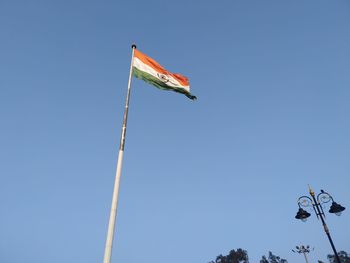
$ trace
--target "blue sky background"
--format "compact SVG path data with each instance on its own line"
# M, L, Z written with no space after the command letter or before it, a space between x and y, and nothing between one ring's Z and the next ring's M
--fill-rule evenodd
M270 250L292 262L302 262L301 256L290 252L295 245L306 244L316 248L310 255L311 262L324 258L332 251L320 224L314 215L305 223L294 220L298 197L307 193L307 183L317 191L323 189L332 193L337 201L348 208L341 217L327 214L327 221L337 249L349 251L350 211L349 177L350 135L349 113L350 109L350 1L302 0L168 1L125 1L31 1L1 0L0 5L0 159L0 199L1 205L0 228L0 263L39 263L102 262L116 164L131 52L131 43L135 42L140 50L154 58L168 69L188 76L197 101L193 102L182 95L158 90L137 79L133 83L115 239L112 262L193 262L204 263L239 247L248 250L251 262L256 262Z

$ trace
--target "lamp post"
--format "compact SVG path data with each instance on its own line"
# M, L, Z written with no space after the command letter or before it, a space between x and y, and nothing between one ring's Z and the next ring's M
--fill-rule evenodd
M338 263L340 263L340 260L336 250L328 228L325 222L325 214L322 205L331 201L333 201L328 213L333 213L338 216L346 209L344 207L334 201L333 197L328 193L322 190L316 197L313 190L309 187L309 193L311 198L307 196L303 196L299 197L298 202L299 209L295 218L301 220L305 222L311 214L304 210L302 207L308 207L312 206L315 213L318 219L321 219L322 224L325 232L328 238L330 243L336 259Z
M311 249L310 251L310 247L308 244L306 247L303 245L299 246L296 246L296 250L292 250L294 249L291 250L295 253L303 254L305 259L305 262L307 263L309 262L307 257L307 253L310 253Z

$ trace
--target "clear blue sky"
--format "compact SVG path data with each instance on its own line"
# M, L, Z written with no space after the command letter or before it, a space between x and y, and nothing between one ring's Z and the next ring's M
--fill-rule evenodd
M116 163L131 53L131 43L135 42L140 50L154 58L171 71L182 73L190 78L192 91L199 99L194 102L179 94L158 90L137 79L133 83L113 256L113 262L177 263L184 262L205 263L235 247L247 249L253 263L270 250L292 262L301 262L303 258L290 252L295 245L308 244L315 248L311 260L325 259L331 248L319 222L314 214L306 224L295 220L298 196L307 194L307 183L317 191L323 189L332 193L337 201L348 208L341 217L326 216L337 249L349 251L350 213L349 175L350 171L350 102L350 1L309 0L283 1L279 0L175 1L95 1L29 1L1 0L0 5L0 112L1 126L0 205L0 263L91 263L102 262Z

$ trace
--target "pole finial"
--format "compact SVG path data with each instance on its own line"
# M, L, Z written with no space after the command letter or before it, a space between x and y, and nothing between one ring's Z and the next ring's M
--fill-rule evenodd
M133 48L131 49L136 49L137 48L135 43L133 43L131 47Z
M314 192L308 183L308 187L310 195L313 196L314 194Z

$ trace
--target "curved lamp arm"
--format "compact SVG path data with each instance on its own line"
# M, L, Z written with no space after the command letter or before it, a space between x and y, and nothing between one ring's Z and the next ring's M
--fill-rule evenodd
M302 207L309 207L314 205L313 202L313 201L310 197L306 196L302 196L298 198L298 205L300 209L302 205Z
M317 200L319 204L322 204L327 203L331 201L334 202L334 200L332 196L328 193L322 190L321 191L317 196Z

